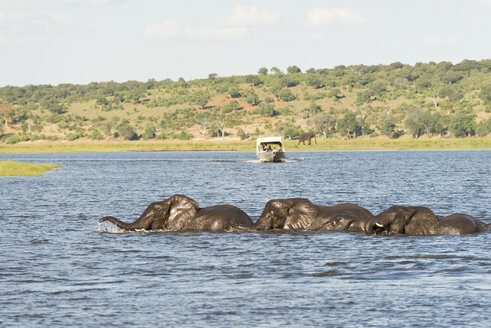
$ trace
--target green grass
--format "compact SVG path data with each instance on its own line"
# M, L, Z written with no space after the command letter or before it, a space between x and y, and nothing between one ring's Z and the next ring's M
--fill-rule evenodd
M62 142L58 141L50 142L29 142L10 145L0 145L0 153L55 153L78 152L105 152L128 151L208 151L212 150L229 151L255 151L255 139L243 141L198 141L194 140L188 141L177 140L145 141L82 141ZM441 150L464 149L491 149L491 137L470 137L468 138L430 138L414 139L410 138L404 139L364 139L344 140L317 138L317 145L313 140L311 145L298 145L298 141L292 140L286 140L286 151L336 151L369 150Z
M47 171L58 168L58 165L46 163L29 163L10 161L0 161L0 176L30 176L41 175Z

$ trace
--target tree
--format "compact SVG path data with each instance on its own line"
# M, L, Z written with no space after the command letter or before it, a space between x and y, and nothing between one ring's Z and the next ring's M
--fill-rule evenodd
M340 89L338 88L332 88L329 92L327 97L334 98L335 101L339 101L341 99L345 97L345 95L341 93Z
M218 131L221 137L223 137L225 133L225 129L227 125L227 122L225 118L224 117L220 117L213 123L213 127Z
M245 139L249 138L249 136L243 129L239 127L240 128L237 128L236 132L237 136L239 136L241 140L245 140Z
M205 108L207 104L211 97L207 92L201 91L195 94L192 100L193 102L194 103L203 109L204 108Z
M93 128L92 128L88 131L90 132L88 136L90 139L95 140L99 140L103 139L103 137L100 132L97 129Z
M8 127L8 123L13 121L15 114L15 112L11 103L2 103L4 104L0 104L0 119L3 120L6 128Z
M282 90L278 92L278 97L280 100L287 101L292 101L296 99L295 95L292 93L290 89L282 89Z
M262 116L267 117L273 117L279 115L279 113L275 108L274 104L270 103L261 103L258 107L259 110Z
M303 118L309 118L309 117L318 113L322 111L321 106L315 103L316 102L311 102L310 106L302 110L305 114Z
M268 73L268 69L264 67L262 67L258 70L258 74L261 75L267 75Z
M157 129L155 126L151 125L145 129L145 130L142 136L144 140L145 138L146 140L150 139L154 139L156 135L157 131Z
M487 118L489 119L482 121L476 125L476 132L478 136L482 137L486 136L491 133L491 118Z
M471 136L475 134L476 126L473 116L460 113L451 118L450 123L449 129L451 133L452 133L457 137L462 137Z
M279 68L275 67L272 67L270 70L271 73L276 74L281 74L282 72Z
M99 97L96 102L96 104L101 106L105 106L109 104L109 101L104 97Z
M229 95L233 98L240 98L242 96L240 90L236 87L229 89Z
M133 129L131 125L127 122L123 122L116 127L117 131L120 136L127 140L137 140L138 138L138 136Z
M356 118L356 114L352 112L349 112L341 119L338 125L338 129L342 136L346 136L350 139L355 138L361 135L362 133L362 125Z
M287 73L290 74L301 73L301 71L299 67L294 65L290 66L288 66L287 69Z
M110 122L104 122L102 126L102 130L103 132L106 136L110 136L112 131L112 123Z
M484 101L485 104L491 102L491 84L486 84L488 85L483 86L480 91L478 95L480 99Z
M424 134L425 128L425 127L422 122L421 118L422 112L419 110L413 110L408 116L404 123L407 129L408 129L412 136L417 138Z
M258 104L259 104L260 100L258 96L252 91L248 91L246 95L246 102L254 106Z
M227 114L225 113L229 113L240 108L239 103L235 100L233 100L222 106L222 113Z
M396 130L397 124L396 126L397 120L393 115L387 115L381 118L379 128L382 134L391 138L395 139L400 137L403 133L404 132L400 130Z
M460 73L453 71L449 71L445 73L441 78L442 81L450 84L454 84L461 80L463 77L464 76Z
M315 129L324 135L325 138L334 133L335 133L336 129L336 118L333 116L326 114L321 114L313 118L313 121Z
M292 87L296 86L300 83L299 79L294 76L283 76L285 77L281 78L280 82L283 87Z
M306 81L308 85L313 87L316 89L318 89L324 87L325 85L319 77L313 74L309 74L307 77L307 81Z
M281 125L278 127L278 131L282 134L285 139L287 138L291 139L298 138L298 137L302 131L300 127L292 125L293 124L284 124L286 125Z
M263 83L261 79L258 76L254 75L248 75L246 76L245 77L245 81L253 86L257 86Z
M208 118L204 117L197 125L200 131L200 133L202 136L206 135L206 134L210 127L210 123L208 119Z
M216 73L212 73L208 74L208 79L211 80L215 80L218 76L218 74Z
M382 80L376 80L378 81L374 81L371 85L371 89L373 92L373 94L378 96L381 97L386 90L386 83Z

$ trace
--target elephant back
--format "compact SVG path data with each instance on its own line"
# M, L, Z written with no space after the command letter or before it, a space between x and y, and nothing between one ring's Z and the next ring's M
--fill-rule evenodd
M309 230L347 230L349 225L350 225L355 221L359 221L361 225L363 221L374 218L374 215L366 209L358 205L350 203L344 203L331 206L318 206L319 212L317 219L312 224L309 228ZM363 230L361 227L359 230Z
M244 211L237 207L232 205L217 205L199 209L195 217L187 223L183 230L204 231L229 231L239 227L251 227L254 223Z
M439 234L446 234L457 235L474 233L487 231L487 229L484 223L470 215L461 213L457 213L444 217L438 217L440 224Z

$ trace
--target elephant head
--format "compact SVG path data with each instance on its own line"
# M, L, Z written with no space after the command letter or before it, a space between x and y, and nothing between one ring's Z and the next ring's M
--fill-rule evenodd
M306 230L316 218L319 211L318 207L311 203L308 199L300 198L293 198L289 199L277 199L268 201L261 215L255 224L255 229L260 230L280 229L297 230Z
M182 195L173 195L173 196L163 201L151 203L139 218L134 223L125 223L111 216L104 217L99 220L100 223L107 221L111 222L120 228L127 230L157 230L161 229L180 230L185 226L190 219L194 218L198 210L198 203L189 197Z
M429 209L425 207L390 206L390 208L377 215L374 219L369 220L366 233L370 234L389 235L400 235L404 234L411 235L434 235L438 233L439 227L439 221L433 212Z

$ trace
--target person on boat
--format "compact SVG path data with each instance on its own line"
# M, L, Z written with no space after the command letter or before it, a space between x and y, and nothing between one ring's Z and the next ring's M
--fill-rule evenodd
M271 145L268 145L267 151L270 152L272 151Z

